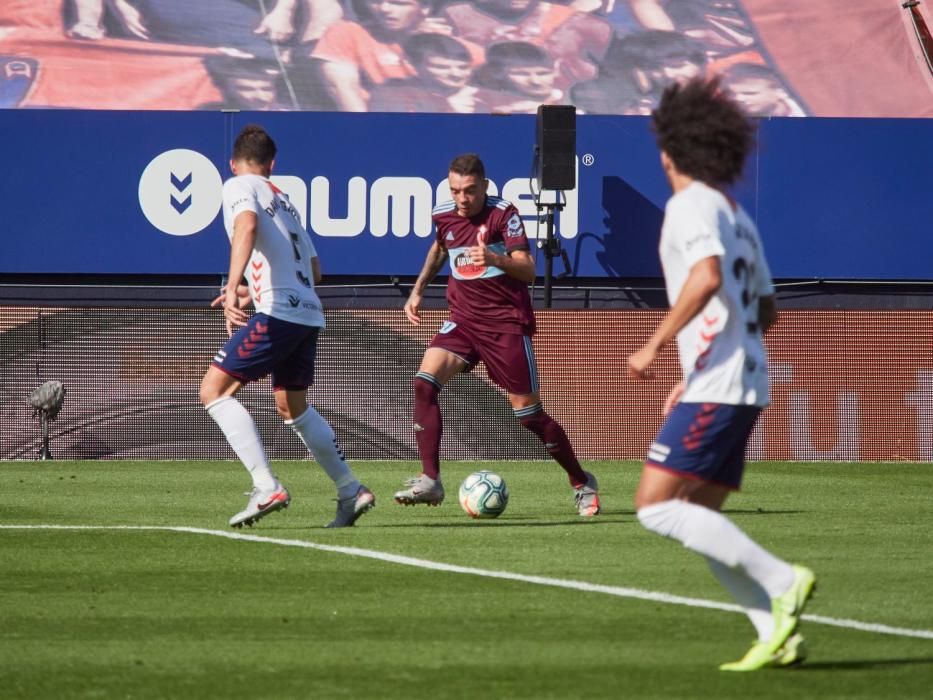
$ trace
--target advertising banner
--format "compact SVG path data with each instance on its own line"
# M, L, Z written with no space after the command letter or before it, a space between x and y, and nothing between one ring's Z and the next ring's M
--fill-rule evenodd
M222 181L229 176L229 155L234 137L246 123L261 122L280 146L272 177L300 213L328 275L417 275L431 242L431 207L447 199L447 165L460 152L477 152L484 158L491 191L517 204L532 244L546 237L534 196L535 118L529 115L491 116L313 113L247 113L0 110L0 128L6 135L11 170L0 189L0 204L8 216L1 235L0 274L224 274L230 250L220 214ZM923 194L933 190L933 120L806 120L778 118L760 121L758 152L748 161L744 178L732 192L758 223L775 278L923 280L931 278L933 200ZM555 229L568 258L555 261L555 273L584 278L659 278L657 246L664 205L670 193L646 117L583 116L576 120L576 188L560 193ZM556 202L555 192L544 192L539 201ZM541 272L544 256L535 250Z

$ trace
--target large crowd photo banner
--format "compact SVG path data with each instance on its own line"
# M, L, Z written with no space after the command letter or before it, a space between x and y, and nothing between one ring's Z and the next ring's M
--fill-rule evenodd
M6 0L0 3L0 108L405 112L487 114L533 113L539 104L573 104L581 114L645 115L654 107L666 83L699 75L719 75L724 85L755 116L883 117L900 118L933 117L930 4L897 0L849 0L844 3L817 3L809 0L234 0Z

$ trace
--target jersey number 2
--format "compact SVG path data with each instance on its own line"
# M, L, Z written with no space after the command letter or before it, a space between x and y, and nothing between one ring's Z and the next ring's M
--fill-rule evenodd
M758 333L758 293L754 284L756 270L754 263L750 262L743 258L736 258L732 268L733 274L742 287L741 300L746 322L746 331L751 334Z

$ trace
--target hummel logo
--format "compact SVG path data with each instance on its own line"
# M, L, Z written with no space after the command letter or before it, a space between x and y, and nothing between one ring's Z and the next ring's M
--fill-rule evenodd
M177 177L174 172L170 172L170 176L171 184L179 194L179 196L183 196L192 182L192 173L188 173L184 178ZM192 195L190 194L183 199L177 199L173 193L170 193L170 202L173 208L180 214L184 213L188 209L192 202Z

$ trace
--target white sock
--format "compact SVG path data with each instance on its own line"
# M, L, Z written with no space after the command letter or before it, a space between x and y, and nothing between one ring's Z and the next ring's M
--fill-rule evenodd
M772 637L774 630L774 622L770 599L766 591L756 582L738 569L728 567L713 559L706 557L707 562L712 572L737 603L742 607L757 631L759 641L765 641Z
M294 420L286 420L285 424L297 434L319 464L336 485L339 498L347 498L355 495L360 487L360 483L350 469L337 442L333 429L312 406L308 406L307 410Z
M791 565L776 557L756 543L729 520L719 512L687 501L672 499L639 509L637 515L643 526L652 531L680 542L687 548L720 563L729 568L736 568L755 581L773 598L785 593L793 583L795 575Z
M254 421L245 408L234 397L230 396L215 400L206 406L206 410L221 429L233 450L251 475L254 487L266 491L275 489L278 485L277 479L271 471L263 445Z

